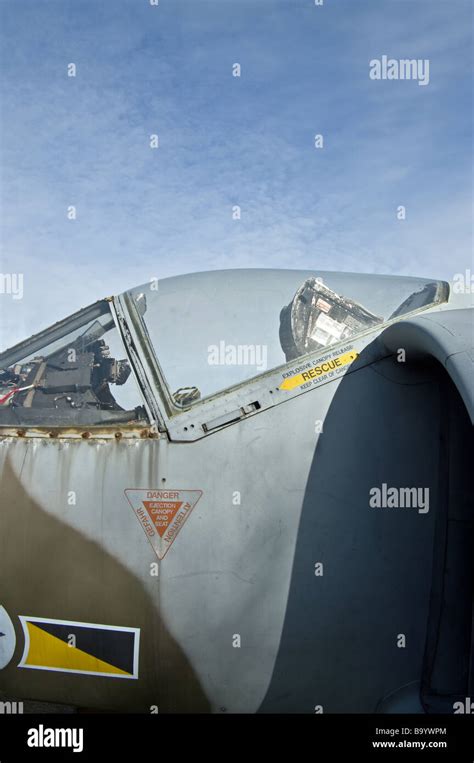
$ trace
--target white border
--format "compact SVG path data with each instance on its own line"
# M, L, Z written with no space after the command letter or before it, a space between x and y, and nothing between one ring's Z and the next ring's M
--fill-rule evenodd
M139 675L139 652L140 632L139 628L124 627L82 622L78 621L70 621L19 615L19 619L21 623L25 639L24 650L20 661L17 667L30 669L43 670L50 672L58 672L126 679L138 679ZM131 632L135 634L134 643L133 668L133 674L126 674L106 673L91 671L79 670L64 668L55 668L37 665L31 665L26 663L30 647L30 642L29 633L27 625L28 622L35 623L48 623L52 624L78 626L84 628L89 628L118 631L119 632Z

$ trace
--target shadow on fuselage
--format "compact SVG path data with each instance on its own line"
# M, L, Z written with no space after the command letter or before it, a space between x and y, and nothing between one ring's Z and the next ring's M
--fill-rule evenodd
M2 476L0 523L0 601L14 623L16 634L16 650L11 662L0 674L0 695L23 699L40 700L88 709L149 713L153 705L161 712L209 712L210 705L187 658L162 621L156 607L141 580L96 542L85 537L78 531L42 509L18 478L7 457ZM136 628L140 628L139 680L123 680L107 677L17 668L24 646L24 636L18 619L20 615ZM44 475L52 482L55 475ZM148 573L148 565L144 564L144 575Z
M403 367L390 357L345 375L336 390L317 441L304 496L282 636L273 675L259 712L374 712L380 699L402 686L421 679L427 628L432 572L434 531L438 497L438 472L440 453L442 392L439 376L433 363ZM415 487L429 491L429 511L412 508L373 508L369 503L372 489L383 487ZM314 416L308 427L318 418L318 389L306 393L314 398Z

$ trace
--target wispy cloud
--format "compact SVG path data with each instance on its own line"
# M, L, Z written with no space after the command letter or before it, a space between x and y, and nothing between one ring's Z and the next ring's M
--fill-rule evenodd
M0 0L2 28L1 207L1 272L24 272L24 300L14 302L6 295L1 296L2 345L7 345L101 296L116 293L152 277L222 267L294 267L408 274L447 278L471 265L472 252L470 155L472 136L472 41L470 0L392 2L340 0L315 7L309 2L199 2L180 0L151 8L146 1L122 0L113 3ZM407 81L370 81L369 60L382 55L430 59L430 86ZM155 152L149 148L149 134L158 133L161 146ZM314 134L324 135L324 149L314 149ZM396 220L396 207L406 205L406 221ZM77 220L66 219L67 206L77 206ZM65 76L70 61L77 65L76 79ZM241 78L231 77L234 62L242 64ZM241 221L231 219L234 204L241 206Z

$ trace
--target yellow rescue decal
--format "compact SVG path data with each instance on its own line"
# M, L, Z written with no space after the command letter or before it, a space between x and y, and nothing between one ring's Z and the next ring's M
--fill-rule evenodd
M292 390L305 384L310 383L328 374L332 376L337 375L337 371L341 368L353 362L359 356L356 351L352 350L339 356L334 357L309 367L304 371L292 376L285 378L279 388L283 390Z

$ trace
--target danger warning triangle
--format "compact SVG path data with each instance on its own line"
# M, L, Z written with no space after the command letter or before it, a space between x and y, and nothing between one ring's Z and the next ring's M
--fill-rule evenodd
M163 559L172 544L188 519L190 514L202 495L202 490L182 490L181 489L125 489L125 494L150 543L155 551L159 559Z
M143 501L143 504L149 515L161 538L174 518L177 512L183 504L183 502L173 501Z

